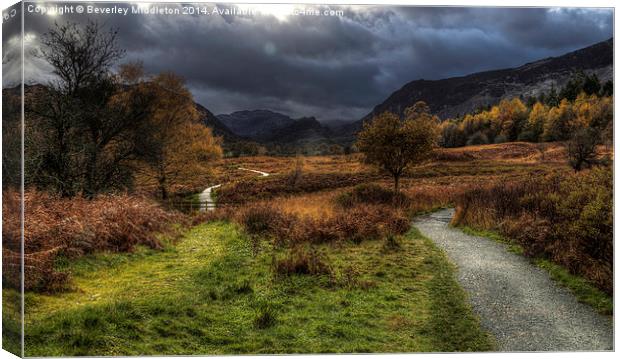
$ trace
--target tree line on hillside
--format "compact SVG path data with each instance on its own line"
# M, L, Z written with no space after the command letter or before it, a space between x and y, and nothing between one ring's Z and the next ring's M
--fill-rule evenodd
M582 136L587 131L600 143L611 143L613 134L613 101L612 96L613 86L610 81L601 87L596 75L588 75L578 72L558 94L553 87L548 93L543 93L537 98L528 98L525 102L518 98L504 99L497 105L459 118L445 120L440 127L441 134L440 143L441 147L454 147L515 141L544 142L569 140L577 135Z
M213 135L210 129L201 124L191 94L181 78L170 72L147 77L140 63L125 64L112 71L125 52L118 47L117 31L105 31L98 23L91 22L83 26L75 24L56 25L41 38L42 49L37 55L52 65L54 79L44 86L37 87L25 99L24 145L25 151L25 185L57 193L65 197L82 195L90 199L100 193L132 190L138 178L157 187L160 197L167 198L171 185L187 176L208 174L210 161L222 156L221 140ZM19 138L5 138L5 145L13 149L13 157L19 158ZM18 184L8 182L5 186ZM6 178L20 178L10 175Z
M515 141L567 141L569 164L577 171L593 165L603 164L609 161L598 159L596 148L598 144L611 144L613 140L613 100L606 87L596 86L596 77L586 77L584 81L571 80L561 93L569 94L554 106L535 100L530 108L518 98L503 100L497 105L485 110L457 119L453 119L441 122L437 116L432 115L426 103L421 101L406 109L404 119L393 113L385 112L364 123L363 129L357 134L356 148L363 153L365 161L378 167L390 174L394 180L394 192L398 194L400 178L409 167L414 166L429 158L434 148L438 145L445 147L455 147Z

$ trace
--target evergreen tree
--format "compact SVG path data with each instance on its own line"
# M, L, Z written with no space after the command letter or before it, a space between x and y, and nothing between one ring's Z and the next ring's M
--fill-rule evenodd
M586 76L583 83L582 89L587 95L598 94L601 88L601 85L599 80L596 74L591 74L593 75Z

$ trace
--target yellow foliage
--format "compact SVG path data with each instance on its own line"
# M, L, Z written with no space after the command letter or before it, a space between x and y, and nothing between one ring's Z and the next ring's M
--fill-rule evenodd
M143 178L150 179L156 183L163 198L167 198L169 187L179 182L189 182L193 179L204 177L210 173L210 168L213 161L222 157L221 139L213 136L212 131L201 123L199 114L196 108L190 91L186 88L182 79L171 73L163 73L140 85L148 87L150 92L156 99L151 109L150 128L143 151L144 159L139 165L142 170Z
M527 141L561 141L569 139L576 130L587 128L594 128L601 134L603 142L610 143L613 138L613 98L581 93L573 102L563 99L556 107L551 107L539 102L534 103L530 110L519 98L503 99L499 104L479 113L465 115L462 119L450 119L442 123L440 127L442 136L440 143L447 147L455 147L473 143L499 142L520 140Z

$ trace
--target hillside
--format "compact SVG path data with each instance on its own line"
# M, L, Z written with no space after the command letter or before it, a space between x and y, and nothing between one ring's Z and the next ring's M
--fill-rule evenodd
M360 129L364 121L370 119L375 115L387 111L402 114L406 108L421 100L425 101L434 113L443 119L474 111L479 107L497 104L502 98L537 96L543 91L548 91L551 87L560 88L568 81L573 73L578 70L596 74L602 82L613 78L613 39L608 40L558 57L552 57L525 64L519 67L475 73L469 75L438 80L419 80L411 81L393 93L362 119L341 129L341 135L351 136Z
M330 126L322 124L313 117L297 119L269 110L246 110L216 116L203 106L195 103L205 125L213 129L214 134L223 138L225 148L237 152L245 152L244 147L256 147L257 143L272 145L283 145L287 147L306 146L310 144L332 143L349 144L353 141L355 133L360 130L364 121L370 119L376 114L387 111L402 114L404 109L421 100L425 101L434 113L443 119L474 111L483 106L494 105L504 98L536 96L552 87L561 88L576 70L582 70L589 73L595 73L602 82L610 80L613 74L613 38L561 56L544 59L513 68L489 71L439 80L416 80L408 83L393 93L363 118L358 121L348 124L337 123ZM5 94L9 93L19 95L19 87L4 90ZM42 85L26 86L26 93L31 89Z
M283 114L268 110L245 110L231 113L218 115L219 123L225 126L238 137L242 137L265 145L272 150L279 153L294 153L300 151L304 153L314 153L319 150L319 146L332 144L333 132L328 126L321 124L315 117L305 117L297 119L293 119Z
M288 125L273 132L270 136L266 138L266 142L279 143L297 143L319 141L327 140L331 135L330 130L326 127L322 125L313 117L304 117L296 120Z
M244 140L239 136L234 133L223 123L210 111L202 105L195 103L196 108L201 116L201 120L206 126L211 128L213 132L216 136L221 136L225 143L230 142L236 142Z
M237 135L258 140L264 140L270 136L274 131L289 125L295 121L286 115L268 110L246 110L230 113L232 114L221 114L216 117L233 132Z

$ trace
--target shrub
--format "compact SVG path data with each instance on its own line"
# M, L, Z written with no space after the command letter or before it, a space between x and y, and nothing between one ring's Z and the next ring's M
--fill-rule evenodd
M25 273L24 290L52 292L57 292L66 289L67 284L69 277L68 273L56 271L54 267L55 260L61 248L57 247L49 250L41 251L33 253L24 253L24 260ZM20 252L16 252L4 247L2 259L3 280L4 284L12 288L17 289L21 288L21 278L20 274L21 258Z
M351 241L358 243L364 240L379 239L388 234L404 234L410 227L410 222L403 212L387 206L371 205L358 205L349 209L336 212L333 216L325 218L316 218L302 217L282 212L273 207L252 205L239 213L238 221L248 233L254 236L270 236L276 245L286 245L293 246L303 243L325 243L339 241Z
M489 142L487 135L479 131L470 136L470 137L467 141L467 146L476 145L488 144Z
M321 253L315 248L298 245L289 250L284 258L278 259L274 257L273 268L275 274L279 276L300 275L329 275L332 273L332 269L325 255Z
M377 204L406 206L410 202L406 195L402 193L395 194L393 190L382 187L376 184L361 184L356 186L351 191L345 191L335 198L336 203L343 208L350 208L357 204Z
M338 212L331 218L304 221L300 231L296 232L297 237L291 239L295 243L300 242L323 243L334 241L351 241L355 243L360 243L365 240L376 240L390 234L402 234L409 230L410 226L410 221L401 211L397 211L389 207L385 206L358 205L343 211Z
M265 329L274 326L276 323L276 311L272 307L268 305L264 305L259 308L257 312L256 318L254 320L254 326L258 329Z
M573 274L581 275L610 295L613 291L613 176L611 167L598 167L591 170L567 175L554 175L544 178L535 178L522 182L497 184L492 186L475 188L459 197L453 224L460 224L487 229L495 229L522 245L527 255L547 258L564 267Z
M162 245L156 234L176 234L172 223L184 223L185 219L182 215L165 211L154 202L144 198L124 195L102 196L89 200L82 198L59 198L43 192L26 191L24 201L25 215L24 232L25 290L55 291L66 284L67 274L56 272L54 268L55 258L60 255L72 258L99 251L126 252L132 251L137 245L144 245L157 250ZM3 206L3 253L3 278L12 286L19 287L19 277L14 277L19 271L19 250L15 250L10 242L19 243L20 237L19 217L15 216L8 202L19 203L19 193L6 191L2 194L7 202L7 206Z
M568 151L569 163L575 171L580 171L584 168L588 168L597 163L597 158L596 147L600 140L600 135L594 128L585 128L577 131L571 138L568 144Z
M265 205L251 205L244 208L236 217L237 221L242 225L249 234L254 235L262 235L275 234L283 226L287 226L292 219L291 217L271 206Z
M499 144L508 142L508 138L504 135L499 135L495 137L493 143L495 144Z
M268 177L259 177L223 185L218 192L218 202L225 203L241 204L257 200L268 199L278 196L290 194L310 193L322 190L347 187L359 184L376 178L379 176L368 173L316 173L310 172L304 174L297 179L295 185L291 185L291 181L290 176L281 176L275 175Z

